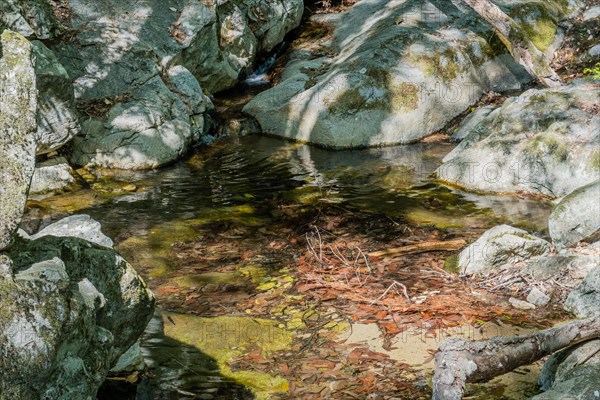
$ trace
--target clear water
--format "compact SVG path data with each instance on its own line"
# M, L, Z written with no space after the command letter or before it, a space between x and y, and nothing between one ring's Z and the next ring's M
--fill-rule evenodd
M387 148L336 152L266 137L247 137L221 141L169 167L157 171L123 172L111 175L110 179L135 182L140 190L116 198L109 203L87 209L83 211L102 223L103 230L118 243L133 236L144 238L153 227L167 223L184 224L189 220L231 207L253 203L259 218L271 219L269 204L300 203L307 207L337 207L356 213L384 215L392 219L408 219L417 223L433 223L441 229L478 232L500 223L509 223L543 234L550 207L546 204L526 199L467 194L436 184L431 175L453 146L445 143L429 143ZM99 399L236 399L253 398L245 388L219 375L213 360L194 348L163 336L160 325L162 318L155 317L144 337L144 351L150 368L148 377L139 385L125 390L112 384L102 389Z

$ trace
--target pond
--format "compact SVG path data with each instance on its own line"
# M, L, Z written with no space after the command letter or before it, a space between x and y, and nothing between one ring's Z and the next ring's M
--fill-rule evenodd
M104 233L114 239L118 250L130 261L157 295L159 309L142 339L142 349L148 368L145 374L131 378L132 385L118 377L109 379L99 394L99 399L151 399L352 398L371 382L366 360L352 367L352 353L369 354L374 369L382 363L405 372L394 377L376 378L379 392L386 394L386 388L406 384L398 393L411 393L412 398L427 398L431 359L428 352L440 343L417 346L421 354L405 356L389 348L389 339L399 332L389 325L404 318L394 304L408 301L404 313L453 325L493 320L489 312L461 320L457 311L428 313L414 306L444 291L435 286L447 281L450 300L477 295L492 307L497 301L495 295L482 294L442 270L436 279L426 274L445 268L451 272L450 252L441 251L391 259L376 273L379 264L353 260L349 255L423 241L456 239L475 240L484 230L504 222L545 236L546 224L551 205L532 199L468 194L437 184L431 175L454 145L442 142L350 151L332 151L261 136L222 139L169 167L155 171L102 171L93 187L48 198L40 197L30 204L57 213L85 213L102 223ZM385 297L376 318L368 316L379 303L344 297L357 279L355 295L377 299L393 280L402 278L412 299L406 300L398 293ZM340 267L356 266L356 276L345 280L346 289L335 289L333 277L314 276L317 270L332 275L335 265L323 266L325 257L342 260ZM372 340L381 331L381 340L369 352L362 347L346 347L348 338L358 337L365 328ZM485 391L487 398L502 398L507 394L496 388ZM323 283L315 292L305 286L313 278ZM403 321L407 326L423 328L415 318ZM410 268L415 265L432 266L430 272ZM308 261L320 251L324 259ZM523 390L533 390L531 378ZM383 360L373 355L388 351ZM420 366L429 363L425 373ZM518 328L505 330L513 334Z

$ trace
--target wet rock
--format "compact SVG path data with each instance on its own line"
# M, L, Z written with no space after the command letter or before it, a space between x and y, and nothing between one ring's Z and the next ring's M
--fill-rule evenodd
M564 305L564 309L574 314L579 318L585 318L600 314L600 260L596 260L598 261L597 267L593 268L581 284L570 293Z
M459 141L463 139L480 123L493 111L498 107L495 106L486 106L479 108L469 115L461 124L459 128L450 138L455 141Z
M261 129L258 123L254 118L250 117L232 117L234 118L229 118L223 123L218 128L216 136L221 137L237 136L240 137L245 136L251 134L256 134L261 132Z
M2 180L0 187L0 250L4 249L10 244L12 235L16 230L23 213L30 181L34 171L36 147L35 140L37 100L37 92L35 86L35 74L31 44L22 36L6 29L1 36L2 59L0 61L0 174Z
M198 116L206 106L203 102L205 98L200 94L194 98L171 91L159 77L154 77L131 95L127 101L118 103L111 107L106 121L96 118L90 118L83 123L83 134L74 139L71 160L75 165L101 166L110 168L133 169L141 169L156 168L176 160L188 151L194 139L203 128L202 118ZM175 86L184 84L177 79ZM195 99L203 99L198 103L194 103Z
M590 184L582 187L563 198L559 204L554 207L548 221L550 235L554 244L561 247L574 245L581 241L592 242L600 240L600 179Z
M36 83L38 91L38 128L36 136L38 154L44 154L56 150L68 142L80 132L79 116L76 110L73 84L67 72L51 50L39 41L32 42L35 60Z
M113 248L113 241L102 233L100 223L94 220L88 215L80 214L82 215L75 215L64 218L44 228L39 232L31 236L29 239L34 240L47 236L64 237L73 237L82 239L101 246Z
M440 180L472 191L503 193L526 193L541 194L553 197L564 196L579 187L595 181L600 177L600 116L594 111L594 105L600 103L600 86L586 81L580 81L575 84L558 88L525 91L521 96L509 99L498 109L481 121L459 145L443 159L444 164L435 172Z
M480 273L491 270L511 266L518 262L546 253L551 245L548 242L532 235L523 230L506 225L502 225L492 228L487 231L476 241L462 251L459 256L458 263L459 270L462 275L470 275Z
M527 297L527 302L532 304L536 306L544 306L550 302L550 297L548 296L543 292L536 288L533 288L529 293Z
M49 398L58 400L81 399L92 400L110 368L125 351L133 345L143 331L153 312L154 298L132 267L111 248L96 245L82 239L46 236L35 240L19 239L5 257L13 261L8 273L0 282L0 357L3 361L3 370L0 376L0 400Z
M566 399L583 400L600 398L600 391L597 378L600 374L600 339L596 339L567 348L551 356L545 363L540 374L539 383L541 387L545 392L532 398L532 400L543 400Z
M64 157L60 157L52 159L37 164L31 182L29 193L32 194L37 194L61 190L68 187L76 182L75 173Z
M437 2L390 2L386 0L367 1L363 0L335 19L335 31L328 50L331 55L301 50L293 54L279 85L259 94L245 106L244 111L255 117L265 133L333 148L354 148L415 142L441 129L451 120L477 101L485 91L517 89L531 79L503 48L489 43L490 30L469 7L461 1ZM549 49L557 28L557 21L566 12L558 2L535 3L517 1L510 4L510 13L532 33L532 40L544 51ZM540 25L546 27L543 35L538 34Z

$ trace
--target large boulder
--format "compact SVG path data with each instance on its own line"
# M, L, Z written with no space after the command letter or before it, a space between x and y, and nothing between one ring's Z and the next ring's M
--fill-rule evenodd
M80 132L79 117L76 109L73 84L66 70L58 60L53 52L46 47L42 42L34 41L32 43L35 56L35 63L36 81L38 92L38 127L36 137L37 147L37 154L43 154L56 150L68 142Z
M553 242L558 246L571 246L576 244L581 241L594 242L600 239L600 179L591 184L581 187L561 200L561 202L554 207L548 221L549 232Z
M493 30L463 1L414 1L362 0L337 18L328 20L336 25L329 51L308 51L303 48L292 55L279 85L258 95L245 106L244 111L257 119L266 133L333 148L349 148L410 143L436 132L478 100L483 93L492 89L498 91L519 88L531 78L511 57L497 40L491 41ZM543 2L520 0L500 2L509 14L516 18L526 34L544 51L549 50L557 28L557 21L567 12L562 1ZM579 2L570 2L577 7Z
M590 271L588 275L582 283L570 293L564 305L565 310L571 312L580 318L585 318L600 314L600 260L597 258L597 266Z
M506 225L499 225L487 231L476 241L463 250L459 255L458 264L461 275L469 275L481 273L488 271L512 266L516 263L545 253L550 249L550 244L546 241L534 236L523 230Z
M214 92L232 87L244 71L251 67L258 53L268 51L281 40L287 32L298 25L303 12L303 0L239 0L206 2L195 0L184 2L173 0L145 0L133 2L116 0L93 2L82 0L67 0L71 12L70 27L75 36L70 41L62 41L51 47L59 57L74 80L77 98L84 100L95 100L119 96L129 92L173 65L181 64L193 73L204 89Z
M441 181L473 191L503 193L521 193L540 194L553 197L563 196L582 186L600 178L600 116L597 111L597 105L600 101L600 85L585 80L568 86L541 90L534 89L526 91L521 96L509 99L499 108L493 111L476 126L471 131L458 146L443 159L443 165L435 172Z
M532 398L532 400L550 400L561 399L584 400L600 398L600 391L598 387L598 376L600 376L600 339L595 339L565 349L551 356L545 363L540 374L539 382L544 393Z
M35 135L36 130L37 92L35 84L35 71L31 44L22 36L6 29L1 36L0 83L0 176L2 180L0 187L0 251L8 246L22 216L28 192L29 184L34 171L36 150Z
M6 255L0 255L0 358L3 362L0 377L0 400L29 399L46 399L67 400L74 399L93 400L110 369L124 352L134 344L146 326L153 312L154 298L141 279L127 262L112 248L97 245L82 239L71 237L44 236L36 240L18 239Z
M192 144L200 138L204 128L204 113L211 104L209 99L204 96L195 78L184 67L174 67L168 72L167 82L174 90L170 90L160 77L156 76L135 91L123 102L118 103L110 108L106 121L99 118L89 118L83 122L83 134L74 139L71 161L75 164L127 169L140 169L155 168L174 161L186 153Z

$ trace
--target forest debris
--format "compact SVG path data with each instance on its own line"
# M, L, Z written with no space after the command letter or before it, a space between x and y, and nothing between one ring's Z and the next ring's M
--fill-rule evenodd
M370 257L379 257L388 255L392 255L412 253L417 253L433 251L454 251L459 250L466 245L466 241L462 239L455 239L457 240L441 241L432 241L399 247L395 248L391 248L366 254Z
M529 334L512 337L505 337L499 336L487 341L473 341L461 339L446 340L435 355L436 367L433 382L433 400L459 400L463 398L465 385L470 382L482 382L511 371L518 367L532 363L563 348L595 338L600 337L600 316L582 320L576 320L566 324Z

